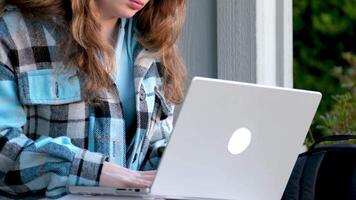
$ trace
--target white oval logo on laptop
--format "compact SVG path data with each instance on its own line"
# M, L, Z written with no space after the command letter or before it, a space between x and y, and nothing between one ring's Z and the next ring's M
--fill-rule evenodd
M251 131L246 128L239 128L233 133L229 141L228 146L228 150L231 154L236 155L241 153L246 150L249 145L251 141Z

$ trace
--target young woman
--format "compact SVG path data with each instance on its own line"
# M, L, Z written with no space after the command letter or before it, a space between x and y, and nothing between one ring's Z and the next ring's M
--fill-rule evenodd
M174 105L182 101L182 84L184 80L184 66L178 53L177 40L183 26L185 4L183 0L6 0L1 4L0 31L0 189L2 195L22 196L44 194L48 197L58 197L66 194L66 186L71 185L122 187L149 187L155 175L155 170L172 128L172 120Z

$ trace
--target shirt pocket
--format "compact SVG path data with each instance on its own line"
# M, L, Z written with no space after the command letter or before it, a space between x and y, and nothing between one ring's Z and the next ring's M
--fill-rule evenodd
M37 104L44 105L57 105L70 103L75 102L82 100L80 82L79 78L76 74L76 70L72 69L64 71L60 71L53 69L40 69L42 70L37 70L19 73L18 78L18 89L20 102L25 105Z

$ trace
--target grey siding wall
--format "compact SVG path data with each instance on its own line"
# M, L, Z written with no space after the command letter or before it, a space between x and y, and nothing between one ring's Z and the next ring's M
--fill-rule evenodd
M188 85L192 76L200 76L256 83L256 1L246 0L187 0L187 13L185 26L181 37L181 41L180 45L182 53L188 68Z
M185 26L181 37L180 44L183 56L187 65L188 69L188 83L190 80L193 76L200 76L217 78L217 23L216 0L187 0L187 12Z
M268 1L262 0L187 0L187 13L186 22L181 39L181 47L188 69L189 75L189 79L196 75L230 80L275 85L286 87L292 87L293 83L292 54L292 0L272 0Z
M188 71L188 77L186 85L188 87L193 76L198 76L248 82L256 83L256 64L255 15L256 17L255 1L245 0L187 0L187 10L185 26L180 41L180 46ZM180 105L174 114L178 115L180 110Z
M221 0L217 2L217 24L218 58L218 78L222 79L246 82L256 83L256 1L252 0Z
M216 8L217 0L187 0L186 20L183 32L180 41L180 46L184 60L187 66L187 72L188 74L186 86L188 88L190 84L191 80L194 76L200 76L204 77L217 78L217 12ZM175 112L175 116L178 116L180 111L181 106L177 106ZM177 117L175 117L176 122Z
M262 0L187 0L187 13L185 26L180 41L180 45L184 59L188 69L188 79L186 85L189 86L192 77L199 76L246 82L280 86L287 87L292 87L292 77L293 73L292 64L292 0L272 0L268 1ZM179 113L180 108L178 107L176 114Z

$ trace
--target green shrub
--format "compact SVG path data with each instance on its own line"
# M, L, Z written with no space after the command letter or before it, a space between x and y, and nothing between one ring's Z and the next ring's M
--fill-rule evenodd
M356 70L350 64L348 59L343 58L343 52L356 52L356 0L294 0L293 4L294 48L294 84L296 88L315 90L319 91L323 93L323 97L306 142L308 144L312 141L326 135L335 134L344 134L354 130L351 122L343 121L348 119L355 121L353 108L355 107L355 97L348 87L344 87L347 83L347 79L355 80L355 77L348 75L349 71ZM348 124L344 129L341 125L345 122ZM352 54L344 54L345 58ZM334 66L343 66L336 68Z
M348 91L346 93L332 96L333 102L330 109L331 110L320 116L321 123L316 126L316 128L321 130L328 135L338 135L351 134L356 135L356 56L350 53L345 53L343 57L348 62L350 67L346 68L342 67L335 67L333 70L333 76L337 78L341 82L341 87L346 89ZM312 131L310 131L306 141L306 145L309 146L314 142L315 137Z
M334 67L334 76L340 80L342 87L348 90L345 94L333 96L334 103L331 110L320 117L323 123L316 128L323 129L326 133L330 135L335 134L356 134L356 57L351 54L345 54L345 58L349 63L351 67L344 71L342 67Z

